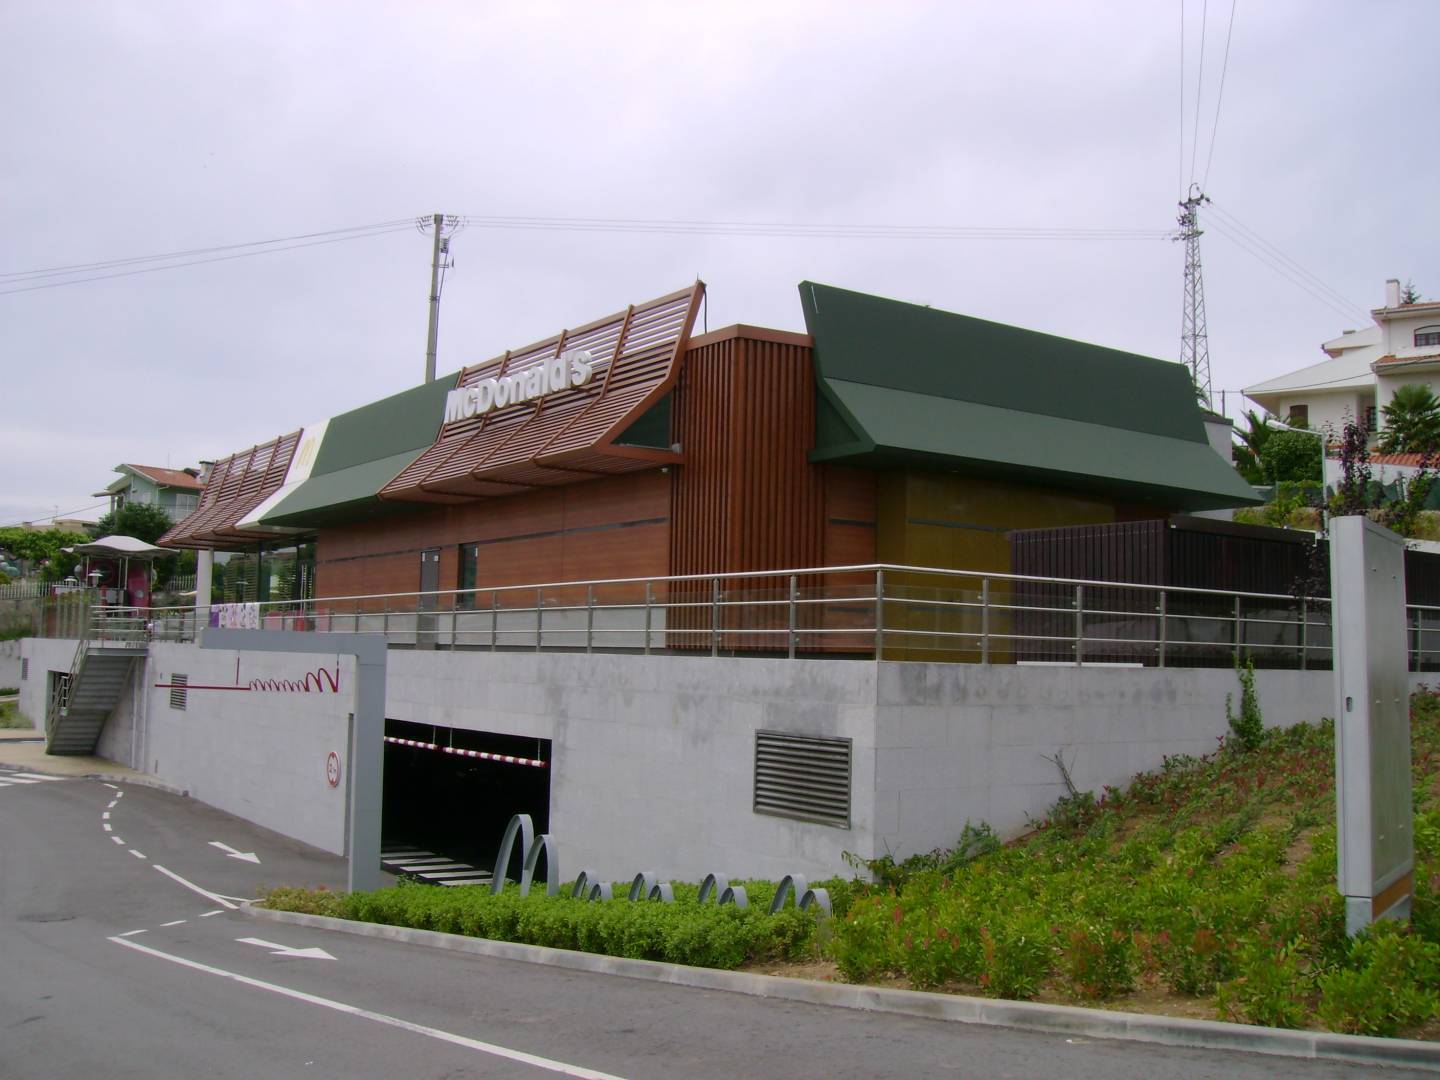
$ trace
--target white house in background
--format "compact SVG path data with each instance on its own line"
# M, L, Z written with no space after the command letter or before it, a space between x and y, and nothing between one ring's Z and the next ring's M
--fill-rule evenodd
M1440 396L1440 302L1402 303L1400 281L1392 278L1386 282L1386 306L1371 312L1375 324L1362 330L1349 330L1320 346L1329 359L1244 389L1245 395L1284 422L1319 429L1331 427L1338 431L1347 421L1356 420L1375 433L1383 420L1383 409L1400 386L1413 383L1427 385Z

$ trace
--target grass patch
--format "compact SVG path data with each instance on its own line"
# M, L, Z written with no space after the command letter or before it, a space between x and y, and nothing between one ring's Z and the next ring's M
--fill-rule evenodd
M19 713L18 704L13 701L0 702L0 729L32 729L32 724Z
M417 885L353 895L283 889L267 895L271 907L629 957L1003 997L1098 1004L1132 1010L1384 1036L1440 1038L1440 695L1421 689L1411 700L1416 855L1414 916L1409 924L1386 923L1351 941L1336 886L1333 725L1329 721L1257 734L1249 751L1236 739L1209 757L1175 756L1121 788L1067 797L1027 837L1002 845L986 826L968 827L955 848L897 861L887 858L861 864L866 881L828 881L836 915L826 923L790 908L774 918L765 914L775 883L745 882L753 905L747 910L698 905L695 886L675 885L675 904L583 901L478 888L448 889Z

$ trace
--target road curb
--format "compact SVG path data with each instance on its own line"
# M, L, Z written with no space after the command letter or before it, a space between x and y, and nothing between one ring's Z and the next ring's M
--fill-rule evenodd
M1094 1038L1117 1039L1163 1045L1440 1071L1440 1043L1302 1031L1102 1010L1084 1007L1021 1002L788 978L616 957L261 908L247 903L241 911L255 918L490 957L804 1003Z

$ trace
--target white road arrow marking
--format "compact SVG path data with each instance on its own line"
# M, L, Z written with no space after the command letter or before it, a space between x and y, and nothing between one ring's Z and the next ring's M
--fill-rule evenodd
M289 957L297 957L335 960L336 958L320 947L294 948L252 937L235 939L240 943L251 944L271 950L273 955Z
M243 853L228 845L217 841L211 841L209 845L223 851L229 857L257 864L261 861L255 852L245 852Z

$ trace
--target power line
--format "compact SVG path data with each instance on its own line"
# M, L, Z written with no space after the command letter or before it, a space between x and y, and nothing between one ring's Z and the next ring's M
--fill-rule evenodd
M385 230L408 223L409 219L400 219L392 221L243 243L190 249L159 254L12 272L0 272L0 281L77 273L147 262L162 261L243 249L253 248L345 234Z
M1347 320L1354 320L1354 313L1334 302L1268 253L1255 246L1242 235L1227 226L1219 219L1211 217L1210 226L1237 246L1318 301L1330 308Z
M50 521L107 505L106 503L96 503L91 505L55 513L47 517ZM0 526L0 528L17 528L33 522L43 521L47 519L45 515L29 518L7 525Z
M1170 230L1117 227L1049 227L969 226L881 224L713 221L677 219L583 218L527 216L467 216L460 219L468 226L480 228L589 232L618 232L648 234L751 236L765 238L870 239L903 240L975 240L1132 239L1155 240L1170 238Z
M1355 303L1319 278L1276 245L1269 241L1222 206L1217 206L1212 202L1212 209L1220 215L1221 221L1286 265L1316 288L1328 295L1333 301L1348 309L1347 318L1358 318L1363 322L1368 314L1367 309Z
M1197 72L1197 89L1195 105L1195 118L1192 133L1192 152L1190 172L1190 181L1194 181L1198 145L1199 123L1201 103L1203 95L1203 77L1208 0L1204 0L1202 4L1202 18L1200 34L1200 51Z
M0 290L0 296L56 288L102 280L106 280L252 257L272 253L294 250L352 240L372 238L396 232L408 231L414 226L407 220L403 225L379 231L361 234L334 237L302 243L267 248L259 251L243 251L227 255L140 267L109 273L78 277Z
M1217 96L1217 102L1205 172L1201 186L1203 190L1208 185L1208 175L1211 167L1217 134L1226 75L1228 68L1228 60L1233 32L1234 20L1237 0L1232 0L1232 5L1227 33L1224 57L1222 64L1222 73Z

